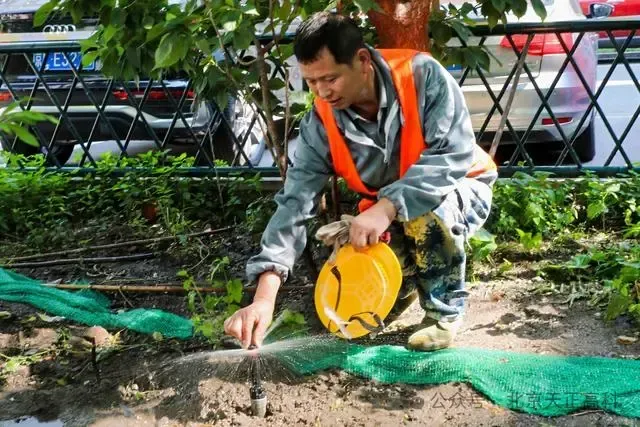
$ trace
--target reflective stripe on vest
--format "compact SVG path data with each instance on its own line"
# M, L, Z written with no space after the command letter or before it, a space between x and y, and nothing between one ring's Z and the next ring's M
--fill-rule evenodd
M388 64L401 109L404 120L404 124L400 131L400 177L404 176L409 167L418 161L423 150L428 147L423 136L412 65L412 60L418 51L407 49L381 49L377 50ZM361 212L372 206L375 202L377 191L371 190L364 184L356 167L348 147L336 122L331 105L317 96L314 102L316 111L322 122L326 132L334 169L336 174L345 180L349 188L364 197L360 203L359 208ZM475 178L487 171L496 169L496 165L485 151L476 145L474 156L474 163L466 176Z

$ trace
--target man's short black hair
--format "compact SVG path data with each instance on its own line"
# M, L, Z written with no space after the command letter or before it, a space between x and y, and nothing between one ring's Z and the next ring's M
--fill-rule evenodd
M327 12L319 12L314 14L302 23L297 31L294 43L294 53L298 61L302 63L308 63L316 60L321 50L326 46L337 63L350 65L357 51L365 46L362 34L357 26L351 19L338 14Z

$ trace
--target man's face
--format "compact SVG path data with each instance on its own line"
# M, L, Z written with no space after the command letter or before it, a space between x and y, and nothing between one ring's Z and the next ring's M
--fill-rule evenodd
M313 62L305 63L300 63L300 70L310 89L316 95L329 103L333 108L344 109L355 103L362 97L362 92L366 89L367 77L371 70L371 58L367 49L361 49L355 56L351 64L337 64L329 50L325 47L319 52L318 56Z

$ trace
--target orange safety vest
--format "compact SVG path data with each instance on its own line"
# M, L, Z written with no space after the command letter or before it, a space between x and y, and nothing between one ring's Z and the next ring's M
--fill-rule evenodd
M404 125L401 130L400 149L400 178L404 175L411 165L417 162L421 154L428 146L425 142L420 121L412 64L412 59L419 51L407 49L381 49L378 50L390 67L391 74L404 118ZM347 145L337 125L331 105L317 96L314 105L326 131L334 168L337 175L345 179L348 187L364 197L359 204L360 213L374 205L377 192L369 189L362 181ZM476 158L466 177L476 177L490 170L496 170L496 165L488 154L477 145L475 152Z

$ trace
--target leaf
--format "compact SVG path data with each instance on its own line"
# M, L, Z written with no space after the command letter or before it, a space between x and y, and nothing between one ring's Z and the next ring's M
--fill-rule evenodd
M546 8L542 0L531 0L531 3L533 8L535 12L541 19L543 21L547 18L547 13Z
M238 26L238 21L236 20L229 20L225 22L224 22L222 26L225 31L227 32L231 32L235 31Z
M242 283L239 279L235 279L227 282L226 287L227 294L225 300L228 304L233 303L238 303L238 304L242 301L243 287Z
M452 20L451 22L450 20L450 26L455 30L457 34L463 41L467 41L470 36L471 38L472 34L473 33L469 30L468 26L464 25L461 21L456 20Z
M154 20L153 17L149 16L145 16L142 23L145 30L149 30L153 28L154 24Z
M359 8L362 13L366 13L370 11L371 10L378 12L382 12L382 10L378 4L373 0L353 0L353 3Z
M573 257L569 262L567 266L572 269L584 269L588 268L592 260L592 256L588 254L581 254Z
M477 240L483 242L495 242L495 236L488 231L483 227L479 229L478 229L474 235L471 237L475 240Z
M227 92L223 90L219 90L216 94L215 96L215 100L218 106L223 110L227 107L228 101L228 94Z
M501 13L504 12L504 11L506 7L506 0L491 0L491 2L494 7L497 11Z
M464 65L465 65L473 69L475 69L476 68L478 64L477 59L475 55L471 49L468 48L463 50Z
M275 14L275 16L281 20L282 21L286 21L292 10L291 3L289 0L282 0L276 3L276 4L280 3L280 7L276 7Z
M471 3L467 2L465 2L459 9L460 16L461 15L466 17L469 13L473 11L474 7Z
M97 51L93 51L85 53L84 53L82 57L82 67L86 67L93 63L97 58L99 56L99 52Z
M497 25L498 21L498 16L494 15L490 15L488 16L487 17L487 21L490 28L492 29Z
M210 321L205 321L196 325L195 330L197 333L201 333L204 337L208 338L212 338L214 335L214 326L212 322Z
M591 220L601 215L608 210L607 209L607 208L603 201L597 201L597 202L589 204L587 208L587 217Z
M147 30L146 41L148 42L152 41L159 37L166 31L166 26L162 23L158 23L160 24L157 24L148 31Z
M279 53L276 49L275 54L278 55L281 62L283 62L294 55L294 48L293 43L290 43L286 44L280 44L279 49Z
M512 2L512 10L515 15L519 18L521 18L526 13L527 5L527 1L525 0L511 0Z
M452 28L440 21L432 21L430 24L430 29L432 37L437 43L443 45L447 43L451 38L453 34L452 32Z
M104 42L108 42L109 41L117 34L121 31L121 28L114 25L110 25L106 27L105 27L102 33L102 37Z
M189 47L188 39L185 34L168 33L162 38L158 47L155 53L155 69L166 68L175 64L185 57Z
M15 135L21 140L25 143L34 147L40 147L39 143L35 136L29 132L26 128L22 127L15 125L17 126L12 126L12 130Z
M251 5L244 5L243 7L242 5L243 13L246 15L250 16L254 16L259 17L260 15L258 11L255 6Z
M233 45L236 50L240 50L247 49L253 43L254 35L250 26L239 31L236 31L233 35Z
M269 79L268 85L269 89L275 91L282 89L286 86L282 78L274 78L270 80Z
M626 312L631 302L629 298L624 296L619 293L615 293L611 295L607 308L605 316L606 320L615 320L619 316Z
M53 10L57 7L61 0L50 0L39 8L36 12L34 16L33 21L34 27L39 27L43 25L46 21L50 15Z

